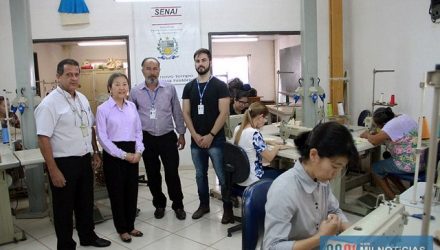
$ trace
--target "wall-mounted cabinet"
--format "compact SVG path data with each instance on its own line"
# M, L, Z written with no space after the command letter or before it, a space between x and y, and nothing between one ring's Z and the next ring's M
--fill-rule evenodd
M80 75L80 86L78 90L86 96L89 101L91 107L94 114L96 114L96 108L100 103L99 97L108 94L107 87L107 82L110 76L114 73L126 73L124 69L109 70L93 69L88 70L82 69Z

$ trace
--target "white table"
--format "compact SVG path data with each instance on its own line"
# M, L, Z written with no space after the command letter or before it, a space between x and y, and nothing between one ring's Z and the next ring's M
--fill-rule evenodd
M424 194L425 190L426 184L425 182L419 182L417 188L416 197L416 204L411 203L413 196L414 185L400 195L400 202L405 205L405 210L410 214L423 214L424 205L421 201L420 196ZM408 224L404 228L403 235L421 235L422 220L411 217L409 217ZM440 204L433 202L431 209L431 213L435 218L434 220L430 220L429 230L429 234L433 236L435 231L440 229ZM434 244L434 249L440 249L440 247Z
M344 210L359 214L367 214L370 210L359 205L349 204L345 203L345 198L346 186L351 186L355 183L364 183L370 181L370 175L371 174L367 173L351 179L350 182L346 182L346 177L337 176L331 183L332 190L336 197L340 202L340 207ZM351 132L353 136L354 142L359 154L370 154L377 147L369 143L367 139L361 138L359 136L365 128L357 126L349 126L348 128ZM283 141L279 136L279 131L278 124L274 124L266 125L260 130L265 140L270 140ZM292 148L281 150L277 153L277 156L285 158L296 161L300 158L300 154L298 152L295 147L292 138L286 141Z
M272 105L266 105L271 115L276 116L274 117L279 117L279 120L286 121L288 121L292 115L294 110L294 107L292 106L284 106L278 105L280 106ZM298 116L302 116L302 107L296 107L296 115ZM300 120L302 119L297 119Z
M15 231L12 218L9 193L8 186L6 179L6 169L14 168L20 166L18 159L14 156L12 152L7 145L1 144L0 147L0 155L1 159L0 168L0 245L5 243L14 242L25 239L25 234L21 231Z
M44 186L44 178L41 177L37 178L32 177L35 175L44 176L44 171L43 167L44 159L39 149L30 149L18 151L14 151L14 154L20 162L21 166L23 166L25 171L27 187L28 187L28 191L29 207L26 212L17 214L16 217L21 219L36 218L45 218L48 214L47 208L48 209L45 189Z

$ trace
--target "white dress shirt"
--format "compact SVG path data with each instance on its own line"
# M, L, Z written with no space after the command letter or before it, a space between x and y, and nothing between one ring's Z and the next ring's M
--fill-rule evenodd
M76 90L75 99L67 92L58 87L47 96L43 100L37 107L34 112L36 123L37 135L43 135L49 137L52 148L53 156L55 157L82 156L93 151L91 143L92 134L91 129L94 123L94 118L87 98ZM82 124L85 128L81 129Z

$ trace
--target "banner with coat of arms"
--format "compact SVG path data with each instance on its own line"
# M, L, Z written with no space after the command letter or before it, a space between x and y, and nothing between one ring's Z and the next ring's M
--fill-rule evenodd
M175 84L185 84L197 76L194 67L193 53L200 48L199 5L199 1L154 1L149 3L133 3L134 8L135 46L134 50L135 54L135 72L137 79L144 79L142 74L140 65L145 57L155 57L160 61L161 65L160 79Z

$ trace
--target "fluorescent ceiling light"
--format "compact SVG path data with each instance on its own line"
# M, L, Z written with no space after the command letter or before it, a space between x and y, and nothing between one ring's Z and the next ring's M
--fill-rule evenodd
M87 41L85 42L78 42L78 46L111 46L124 45L126 44L125 41Z
M233 37L229 38L213 38L212 41L214 43L219 43L236 42L254 42L258 41L258 38L256 37L236 37L232 38Z

